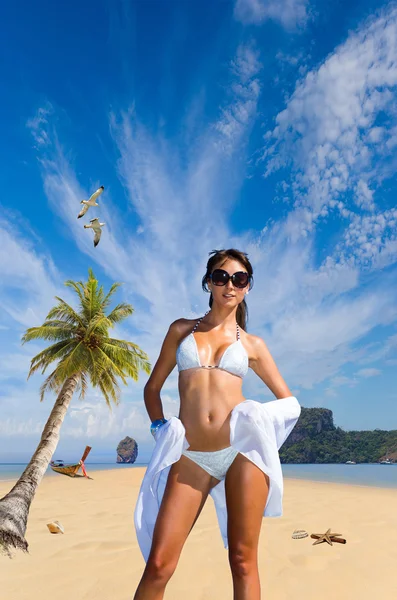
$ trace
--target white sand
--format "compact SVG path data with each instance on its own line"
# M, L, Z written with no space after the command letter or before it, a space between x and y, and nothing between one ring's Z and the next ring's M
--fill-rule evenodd
M263 518L259 550L262 598L274 600L309 599L324 600L395 600L397 596L397 490L285 479L284 514L281 518ZM133 512L144 468L124 469L92 472L93 480L71 479L62 475L44 478L32 503L26 536L29 543L29 554L18 553L12 560L0 556L0 600L132 600L144 567L144 561L137 544L133 522ZM233 594L227 552L223 547L212 500L210 496L185 545L176 571L165 592L164 600L232 600ZM290 537L294 529L304 529L311 533L325 532L329 527L347 539L346 545L325 543L314 546L311 537L295 540ZM59 520L65 528L65 534L51 534L45 524L52 520ZM0 498L13 486L11 482L0 482Z

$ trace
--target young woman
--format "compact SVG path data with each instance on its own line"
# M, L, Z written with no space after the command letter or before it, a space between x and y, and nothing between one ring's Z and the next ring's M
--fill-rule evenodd
M133 600L159 600L163 598L166 586L175 570L184 544L210 494L214 501L222 538L229 557L235 600L260 600L260 585L257 560L258 544L263 516L281 516L282 510L283 480L278 450L297 422L301 409L282 377L264 341L260 337L246 333L247 308L245 298L253 284L253 270L246 254L235 249L212 251L202 283L203 289L210 292L209 311L198 320L178 319L171 324L163 343L160 354L144 390L145 407L152 422L151 430L157 442L142 483L135 509L134 518L138 541L147 564ZM177 363L179 374L180 414L167 421L164 417L160 395L161 387ZM278 399L265 403L245 399L242 393L242 381L250 366Z

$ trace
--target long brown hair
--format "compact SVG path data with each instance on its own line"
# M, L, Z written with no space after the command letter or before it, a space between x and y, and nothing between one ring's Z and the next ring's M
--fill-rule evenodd
M207 281L215 266L220 267L225 263L227 259L233 259L239 261L244 266L250 277L249 290L252 289L253 283L253 269L247 254L236 249L231 248L231 249L214 250L209 253L210 257L207 263L206 272L202 279L202 289L210 294L209 303L211 309L213 302L212 294L208 288ZM245 330L248 322L248 308L245 299L238 305L236 316L237 321L240 327Z

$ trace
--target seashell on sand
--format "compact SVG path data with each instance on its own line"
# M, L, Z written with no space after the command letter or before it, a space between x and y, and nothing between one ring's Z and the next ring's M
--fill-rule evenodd
M64 528L59 521L54 521L46 524L50 532L53 533L60 533L64 534Z
M308 532L302 529L298 529L293 531L292 538L295 539L299 539L303 538L308 537Z

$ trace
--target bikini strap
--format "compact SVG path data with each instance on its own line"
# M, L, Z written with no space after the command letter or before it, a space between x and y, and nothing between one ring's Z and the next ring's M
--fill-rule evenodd
M207 311L196 323L191 333L194 333L202 320L210 311Z
M207 311L196 323L191 333L194 333L202 320L210 311ZM240 340L240 335L239 326L237 322L236 321L237 336L237 340Z

